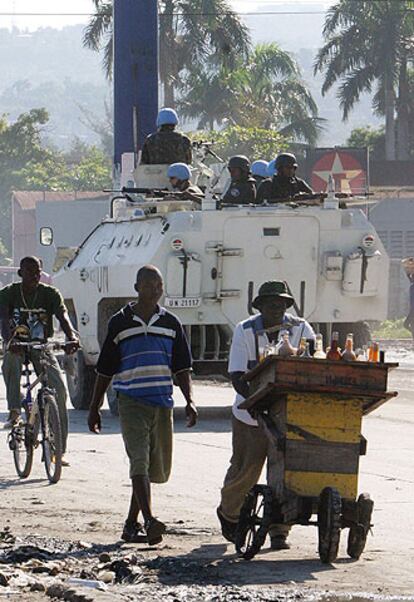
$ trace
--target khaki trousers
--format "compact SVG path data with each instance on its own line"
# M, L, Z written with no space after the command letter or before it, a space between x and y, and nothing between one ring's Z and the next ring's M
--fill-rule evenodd
M267 458L269 442L261 427L249 426L232 416L232 455L229 468L225 477L223 486L221 490L221 500L220 509L225 519L234 523L238 522L240 511L247 493L258 481ZM290 530L290 526L273 524L269 531L271 537L279 535L287 536Z
M2 368L3 375L6 387L6 393L8 406L8 410L21 410L21 404L22 393L21 384L21 377L24 355L7 351L4 356ZM62 373L57 360L52 353L48 353L48 380L50 388L55 390L62 432L63 453L66 453L66 448L68 432L68 420L66 404L67 395ZM36 374L40 373L39 351L31 350L31 360L35 369Z

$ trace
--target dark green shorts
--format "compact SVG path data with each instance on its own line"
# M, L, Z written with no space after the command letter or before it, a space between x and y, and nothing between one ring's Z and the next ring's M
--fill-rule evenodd
M172 409L144 404L122 393L118 393L119 410L121 430L127 454L130 461L130 477L139 476L149 476L151 483L162 483L167 482L171 471L173 434Z

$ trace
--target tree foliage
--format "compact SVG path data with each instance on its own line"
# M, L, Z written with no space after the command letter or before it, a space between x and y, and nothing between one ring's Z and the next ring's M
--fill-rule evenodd
M302 81L298 67L294 59L276 44L261 44L252 49L248 30L226 0L161 0L160 5L160 78L164 88L164 105L177 107L185 117L198 120L198 128L213 128L215 124L222 125L226 123L248 127L279 129L289 138L314 144L322 127L322 120L318 118L316 105L309 91ZM97 10L85 31L84 44L96 51L104 46L104 61L108 76L112 69L111 49L112 45L112 4L106 0L94 0Z
M219 125L225 123L236 124L246 128L252 127L279 131L283 135L293 140L315 144L324 122L318 116L317 107L308 89L301 79L299 68L291 55L283 50L275 43L257 45L245 60L239 60L234 69L207 67L194 73L189 73L185 79L182 88L183 96L178 105L181 112L185 117L198 119L200 128L208 125L212 130L215 122Z
M198 70L208 62L231 68L239 57L246 56L250 45L250 36L247 28L242 22L227 0L160 0L159 5L159 52L160 76L164 89L164 104L172 107L175 103L175 91L179 84L183 71ZM96 11L85 30L84 45L94 50L103 50L103 61L106 74L111 78L113 63L113 17L112 2L105 0L93 0Z
M101 147L107 157L112 157L113 153L113 144L114 146L113 135L114 124L113 121L113 107L112 100L104 102L104 118L99 118L94 111L84 106L79 106L82 113L81 123L93 132L99 137Z
M382 127L375 129L368 126L357 128L352 130L350 135L346 142L346 146L357 148L368 148L373 159L377 160L381 160L385 158L385 135L384 128Z
M41 162L32 161L18 171L13 173L13 188L25 190L81 191L100 190L111 186L111 170L110 163L101 150L95 147L89 147L87 153L77 163L68 163L65 154L51 155Z
M72 148L67 155L61 152L46 147L42 140L42 134L50 116L44 108L32 110L19 116L12 124L4 114L0 119L0 252L2 243L9 250L11 245L10 194L12 190L64 190L71 191L100 190L111 185L111 162L100 149L75 141Z
M364 92L370 93L375 88L373 108L386 117L386 129L387 151L389 158L395 158L395 146L394 111L398 114L397 128L398 158L407 158L408 152L408 103L407 66L413 59L414 13L410 2L403 0L340 0L328 10L323 32L325 43L318 53L314 65L315 72L319 71L324 72L325 79L322 88L323 95L338 81L340 85L338 95L345 121Z
M224 160L235 154L243 154L249 157L251 161L264 158L271 159L281 152L288 149L289 145L289 141L278 132L255 127L249 128L235 125L227 127L221 130L209 131L197 131L190 135L193 140L210 141L214 143L214 152L218 154Z

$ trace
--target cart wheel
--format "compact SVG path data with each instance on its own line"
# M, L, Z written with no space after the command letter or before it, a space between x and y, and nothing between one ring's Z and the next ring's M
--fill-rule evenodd
M340 538L341 522L341 508L342 506L340 494L335 488L326 487L320 494L318 512L319 557L323 563L333 563L337 557Z
M272 519L272 491L270 487L262 485L255 485L248 493L242 506L236 532L235 542L237 553L247 560L252 559L259 552L265 541Z
M371 524L371 520L374 504L368 493L362 493L358 498L356 506L357 506L357 513L355 525L351 526L349 532L347 548L347 552L350 557L354 559L359 559L365 547L367 537Z

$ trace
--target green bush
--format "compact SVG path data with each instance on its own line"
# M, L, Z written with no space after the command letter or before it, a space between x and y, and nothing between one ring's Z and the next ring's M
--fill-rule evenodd
M231 126L217 131L198 131L190 134L191 139L195 141L210 141L214 143L213 150L226 161L231 156L237 154L243 154L248 156L251 161L265 158L269 160L273 159L277 154L288 149L289 145L288 140L278 132L271 130L266 130L259 128L248 128L237 126Z
M411 338L411 333L403 325L405 318L402 318L394 320L386 320L380 323L379 327L373 331L373 338L386 339L390 339Z

